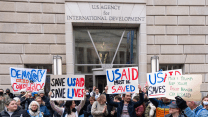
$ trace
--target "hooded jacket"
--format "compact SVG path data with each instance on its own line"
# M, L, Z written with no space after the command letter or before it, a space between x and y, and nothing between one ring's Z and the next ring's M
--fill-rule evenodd
M144 98L143 93L139 93L140 100L137 102L130 101L128 105L128 112L130 117L136 117L135 108L136 108L141 105L143 104L144 100ZM109 104L115 107L117 107L117 117L121 117L122 111L123 111L124 101L118 102L114 102L110 99L109 94L106 94L107 102Z
M1 112L0 117L30 117L30 116L27 112L27 111L22 109L19 107L17 107L17 111L16 109L13 114L10 116L7 111L6 109L8 108L5 108L5 110Z
M40 112L43 112L44 113L44 117L49 117L50 115L50 113L46 106L45 106L41 104L40 107Z

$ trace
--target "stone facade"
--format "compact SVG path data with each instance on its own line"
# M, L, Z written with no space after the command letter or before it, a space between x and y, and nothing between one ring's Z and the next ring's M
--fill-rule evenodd
M70 2L82 2L87 0L2 0L0 2L0 88L7 89L5 88L10 88L9 67L23 67L27 64L53 64L52 56L57 54L63 56L63 74L74 74L73 51L73 34L69 31L73 29L72 24L68 23L65 24L65 3ZM119 0L125 3L132 3L146 5L146 24L142 24L140 29L139 36L143 38L139 42L139 48L142 52L139 53L140 65L141 77L144 77L147 72L150 72L150 57L154 55L158 55L160 64L184 64L183 71L187 74L203 74L203 84L201 90L205 96L208 91L208 35L207 37L208 29L208 11L208 0L125 0ZM87 1L96 2L101 2L106 3L111 2L111 0L89 0ZM141 82L145 82L143 78ZM65 41L65 36L68 37ZM77 6L70 6L73 7Z
M208 10L207 4L207 0L151 0L147 0L147 53L147 61L150 66L150 57L154 55L158 55L160 64L184 64L184 73L189 74L202 74L203 78L203 85L201 86L202 96L207 95L208 87L207 81L208 77L207 52L208 54L207 37L208 30L207 25L207 8ZM150 69L147 71L150 72Z
M63 68L66 68L66 59L65 28L65 24L64 20L65 16L65 0L1 0L0 3L0 88L6 89L7 88L11 88L10 84L9 71L9 67L26 67L23 65L32 64L36 64L40 65L42 64L46 64L53 65L53 55L57 55L57 54L62 56L63 64ZM63 70L63 74L66 74L66 70Z

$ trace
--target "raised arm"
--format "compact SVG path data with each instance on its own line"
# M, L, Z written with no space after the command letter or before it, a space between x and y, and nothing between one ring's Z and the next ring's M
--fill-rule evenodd
M119 107L118 106L119 103L117 102L113 102L110 98L109 94L107 94L108 86L105 87L106 99L108 104L115 107Z
M59 107L56 105L55 105L54 101L50 100L50 102L52 109L58 113L59 115L63 115L64 109L64 108Z
M136 102L135 101L134 108L136 108L142 104L143 104L144 100L144 96L142 90L141 91L141 87L142 86L138 85L139 90L139 94L140 100Z
M86 96L84 96L84 100L82 100L80 104L76 107L78 113L79 113L81 109L82 109L85 104L86 100Z

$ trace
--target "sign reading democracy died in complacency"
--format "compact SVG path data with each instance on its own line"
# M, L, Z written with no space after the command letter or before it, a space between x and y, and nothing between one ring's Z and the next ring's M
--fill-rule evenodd
M166 92L165 83L168 76L182 75L182 70L180 69L176 69L178 70L163 71L152 73L148 73L147 76L147 81L149 86L148 93L149 98L165 97L166 97Z
M11 66L10 71L11 84L14 92L20 92L21 89L26 89L27 91L31 91L36 92L40 90L38 89L43 89L45 85L45 83L47 71L46 69L34 69L18 68L12 68Z
M52 93L51 98L53 100L84 100L84 90L85 90L84 86L85 82L85 78L84 75L51 75L50 81L50 85Z
M121 93L127 93L125 92L134 93L139 93L138 84L139 84L138 81L138 67L129 67L129 68L107 69L106 68L106 73L108 89L108 94Z
M166 82L166 96L167 98L175 100L175 97L178 96L182 97L184 100L189 101L200 101L201 99L200 86L202 83L202 75L181 75L179 76L173 76L167 77Z

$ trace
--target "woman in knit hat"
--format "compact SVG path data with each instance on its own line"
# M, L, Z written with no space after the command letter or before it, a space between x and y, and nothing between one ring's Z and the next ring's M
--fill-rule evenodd
M31 117L43 117L42 113L40 111L40 107L38 102L34 101L32 101L29 106L29 110L27 111Z

